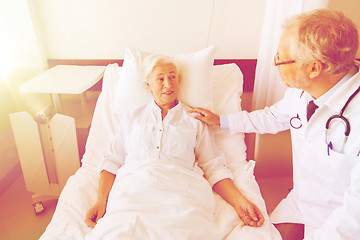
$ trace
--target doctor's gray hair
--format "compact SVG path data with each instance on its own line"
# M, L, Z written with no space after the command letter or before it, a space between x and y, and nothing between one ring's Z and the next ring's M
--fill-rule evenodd
M145 82L149 82L149 80L151 73L156 66L156 65L161 64L170 64L174 65L177 71L179 77L180 75L180 67L178 63L173 57L161 54L153 54L146 57L143 62L143 78Z
M291 57L295 60L298 59L306 62L310 62L316 60L320 60L323 64L324 70L330 73L337 74L347 72L354 64L354 63L359 45L359 38L358 31L354 23L341 12L325 9L319 9L297 15L291 18L283 25L284 31L286 31L294 28L297 29L297 46L293 46L290 50Z

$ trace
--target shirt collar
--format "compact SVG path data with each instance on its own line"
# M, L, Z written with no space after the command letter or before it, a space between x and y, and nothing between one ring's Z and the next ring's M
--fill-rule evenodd
M350 69L350 70L342 79L329 90L324 94L315 100L313 98L310 100L314 100L314 103L319 107L329 100L332 95L348 80L356 74L359 70L357 66L355 66Z
M360 65L360 62L355 61L356 66L355 69L357 71L351 78L344 81L342 85L336 92L332 94L330 98L325 104L327 105L335 111L340 111L341 109L349 98L351 94L353 94L358 87L359 87L360 81L360 73L359 69Z
M176 105L172 108L168 110L168 115L170 114L171 116L180 109L181 109L183 105L181 101L179 99L177 104L178 105ZM152 98L151 104L153 111L157 113L161 114L161 110L162 111L160 107L156 104L154 100Z

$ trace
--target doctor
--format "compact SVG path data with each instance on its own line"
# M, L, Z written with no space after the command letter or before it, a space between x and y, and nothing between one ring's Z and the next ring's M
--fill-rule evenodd
M291 132L293 153L293 190L280 203L271 215L272 220L284 239L329 240L340 240L360 239L360 92L360 81L359 64L354 61L359 43L357 28L349 19L339 12L322 9L298 15L286 21L273 64L278 68L283 84L289 87L282 100L269 107L249 113L245 111L225 116L219 116L205 109L195 108L190 111L198 113L197 118L209 124L215 124L233 131L263 133L276 133L290 128Z

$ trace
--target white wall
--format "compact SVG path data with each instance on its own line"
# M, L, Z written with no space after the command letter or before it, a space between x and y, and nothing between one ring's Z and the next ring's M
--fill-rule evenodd
M31 77L41 72L44 68L42 56L41 56L37 39L33 27L27 2L27 0L13 0L9 1L3 0L0 3L0 74L0 151L0 181L17 163L17 158L14 152L15 143L12 136L11 127L8 115L10 113L23 110L30 107L41 105L42 100L35 96L21 94L18 90L19 85Z
M110 59L123 58L124 48L133 47L151 51L167 53L182 53L194 51L213 44L219 45L216 58L257 58L261 31L264 15L266 0L150 0L55 0L29 0L30 6L35 10L37 18L33 22L42 30L37 33L48 58L67 59L71 58L80 59ZM360 0L329 0L329 8L342 10L360 26Z
M36 65L41 64L41 60L39 54L39 50L33 28L28 7L27 6L27 0L13 0L11 1L0 1L0 28L2 32L0 40L0 46L6 47L8 50L8 54L14 64L19 65Z
M151 51L167 53L184 53L198 50L213 44L218 44L217 58L256 58L257 56L266 0L180 0L105 0L101 1L95 0L84 1L80 0L65 0L59 1L37 0L39 18L43 28L43 37L47 45L48 58L58 58L62 59L73 58L77 59L96 58L110 59L115 58L123 58L124 48L133 47Z
M360 35L360 13L359 15L360 9L360 0L327 0L329 1L328 8L344 12L344 14L350 18L357 25L359 33ZM357 58L360 58L360 47L357 53Z
M10 124L7 117L7 113L23 110L37 111L41 109L47 99L43 96L19 93L18 86L45 68L47 58L70 59L102 59L123 58L124 49L128 47L140 48L144 50L168 53L182 53L191 52L213 44L219 45L216 58L257 58L266 0L114 0L1 0L0 5L0 47L9 49L9 58L15 65L8 72L7 80L0 79L0 131L10 131ZM360 0L329 0L329 8L342 10L360 27ZM2 155L0 161L0 174L8 169ZM5 56L0 53L0 58Z
M135 47L150 51L155 51L167 53L183 53L195 51L216 43L218 47L217 58L256 58L264 12L265 0L248 1L244 0L107 0L0 0L0 61L11 62L12 66L6 69L7 73L6 79L0 76L0 139L1 143L0 154L0 181L17 164L16 157L8 157L15 145L11 132L11 127L8 114L19 111L37 112L50 102L47 95L20 93L18 89L21 84L47 67L46 58L71 59L103 58L102 59L123 58L124 49L128 47ZM1 50L5 49L8 53L6 57Z

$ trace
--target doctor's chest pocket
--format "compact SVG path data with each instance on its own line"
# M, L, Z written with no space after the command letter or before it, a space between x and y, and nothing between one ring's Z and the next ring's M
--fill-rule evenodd
M337 188L344 188L350 185L351 177L351 172L353 168L354 168L356 164L360 163L360 156L356 156L355 154L346 154L340 153L331 149L326 145L327 153L322 159L322 166L318 169L320 169L319 174L325 178L330 184Z

